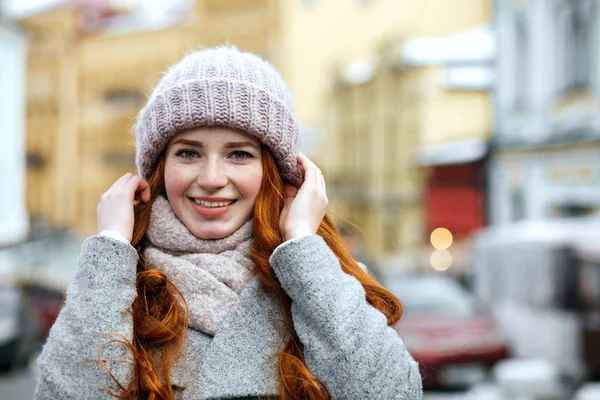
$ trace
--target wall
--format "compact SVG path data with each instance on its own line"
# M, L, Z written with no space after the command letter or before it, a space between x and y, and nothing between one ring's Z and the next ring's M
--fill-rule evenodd
M2 181L0 188L0 247L20 242L26 238L29 228L28 214L25 199L25 142L24 138L25 124L25 68L27 49L27 41L23 32L11 25L5 24L0 14L0 52L2 59L0 66L0 129L2 140L0 148L0 174Z

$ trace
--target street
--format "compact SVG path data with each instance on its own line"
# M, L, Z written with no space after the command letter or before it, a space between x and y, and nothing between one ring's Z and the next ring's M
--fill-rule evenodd
M423 398L423 400L461 400L466 399L466 394L464 393L452 393L450 394L437 392L433 392L431 393L425 392Z
M35 386L36 374L35 363L32 362L28 367L20 370L8 373L4 372L0 373L0 400L31 400L33 397ZM445 393L426 393L422 400L460 400L465 398L464 394L458 393L447 394Z
M33 397L35 386L36 375L34 362L30 364L27 368L23 368L12 372L0 372L0 400L31 400Z

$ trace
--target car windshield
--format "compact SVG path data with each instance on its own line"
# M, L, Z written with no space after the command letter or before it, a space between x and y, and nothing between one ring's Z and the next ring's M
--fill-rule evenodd
M399 298L403 305L404 311L406 315L433 315L456 316L468 316L473 315L479 311L479 305L474 296L457 282L451 278L442 276L424 276L420 277L398 277L387 284L388 289Z
M16 315L18 312L20 298L19 297L19 292L15 287L6 285L0 285L0 318L3 317Z
M581 287L581 296L585 307L592 309L600 309L600 269L598 265L590 263L584 263L581 273L580 285Z

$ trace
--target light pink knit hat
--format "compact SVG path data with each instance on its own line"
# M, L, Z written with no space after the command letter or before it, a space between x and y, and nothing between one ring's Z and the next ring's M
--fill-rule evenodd
M161 153L175 134L184 130L204 126L225 126L253 135L271 150L283 179L299 187L302 181L301 172L296 160L299 149L299 130L294 111L291 91L273 66L256 55L240 51L231 45L192 52L169 68L151 95L146 106L139 113L136 128L136 162L139 174L146 180L150 177Z

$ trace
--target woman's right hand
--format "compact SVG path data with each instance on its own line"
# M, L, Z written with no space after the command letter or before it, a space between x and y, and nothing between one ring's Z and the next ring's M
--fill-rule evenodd
M150 189L149 185L144 179L130 173L127 173L114 183L109 190L103 194L97 208L98 232L109 230L119 233L130 242L132 240L134 221L134 200L138 199L147 203L150 199Z

